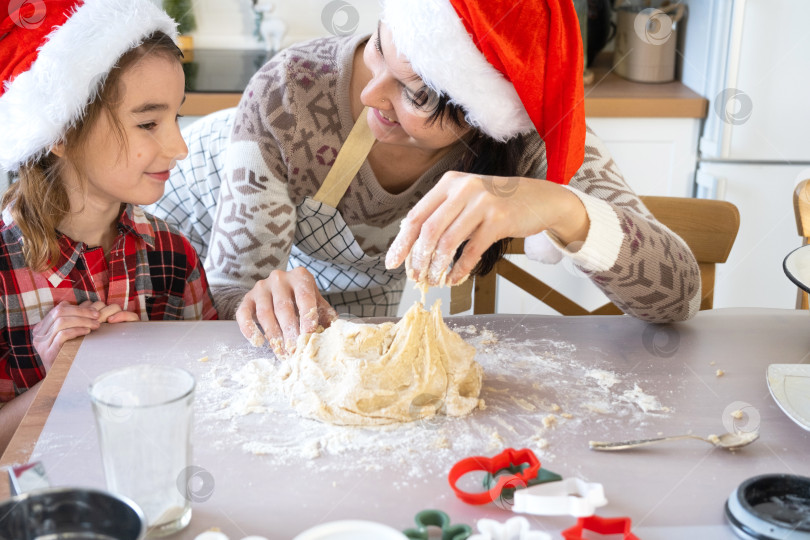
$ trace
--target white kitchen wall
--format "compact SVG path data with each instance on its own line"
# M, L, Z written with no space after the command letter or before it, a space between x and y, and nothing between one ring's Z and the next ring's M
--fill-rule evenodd
M269 15L283 22L286 27L282 46L308 39L335 34L371 33L375 28L380 10L378 0L259 0L259 4L271 4L273 8ZM198 28L193 34L196 48L224 48L245 49L264 48L264 44L258 41L254 36L255 20L252 0L194 0L194 10Z

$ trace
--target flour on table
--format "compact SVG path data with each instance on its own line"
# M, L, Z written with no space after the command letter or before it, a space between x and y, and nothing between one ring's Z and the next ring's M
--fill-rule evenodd
M608 371L595 369L593 370L589 370L586 374L586 376L595 379L599 386L605 389L609 389L620 381L614 373Z
M635 384L633 389L624 392L621 398L625 401L636 404L642 411L647 412L664 411L666 410L655 396L648 395L640 388L638 384Z
M304 418L291 406L284 387L292 372L288 362L279 361L267 347L258 349L249 345L208 349L209 362L201 363L190 357L188 366L194 369L198 384L195 400L195 438L221 452L245 453L258 467L298 467L316 472L333 471L348 475L396 471L400 481L391 485L394 490L423 481L428 477L445 474L460 458L476 455L493 455L508 447L517 448L531 447L541 460L553 470L575 474L580 462L569 459L566 453L554 454L559 442L596 430L608 420L619 421L628 436L635 431L640 439L649 435L650 420L667 416L669 410L660 398L643 391L647 383L643 376L613 372L613 360L597 349L579 349L570 342L539 336L516 339L503 332L494 333L488 324L480 324L475 333L465 332L465 341L477 350L475 359L484 370L480 397L487 405L465 417L438 415L400 424L376 426L338 426ZM446 320L450 329L463 332L469 325L455 326L452 318ZM542 420L550 414L553 419L546 428ZM498 338L496 345L481 343L494 337Z
M284 390L294 407L302 416L337 425L365 426L407 422L428 418L440 412L449 416L465 416L479 404L482 376L481 366L474 361L475 349L444 324L438 300L429 312L417 301L398 323L366 324L337 319L327 330L300 336L294 353L284 360L290 371L284 375Z

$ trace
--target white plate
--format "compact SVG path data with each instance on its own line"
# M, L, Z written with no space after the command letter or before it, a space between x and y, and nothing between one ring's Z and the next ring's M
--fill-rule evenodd
M794 250L787 255L783 262L783 268L785 273L790 280L806 292L810 292L810 245L806 245Z
M810 364L772 364L768 366L767 379L770 392L778 405L793 421L806 430L810 431Z
M368 521L356 520L344 520L325 523L305 531L294 538L294 540L407 540L406 536L401 532L382 524Z

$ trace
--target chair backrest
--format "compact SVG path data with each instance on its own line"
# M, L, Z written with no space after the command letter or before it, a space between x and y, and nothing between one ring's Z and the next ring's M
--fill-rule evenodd
M810 241L810 179L806 179L798 183L793 194L793 204L798 234L802 237L802 245L807 245ZM797 298L796 305L797 309L808 309L808 294L797 287Z
M657 219L681 237L691 249L700 267L702 292L700 309L711 309L713 305L713 294L715 278L715 265L726 261L736 238L739 227L739 212L735 205L726 201L673 197L641 196L641 200ZM505 278L563 315L622 314L621 310L611 303L589 311L508 260L503 258L489 275L477 277L451 289L450 313L457 313L469 309L474 298L474 314L487 314L495 312L497 275ZM514 239L508 253L513 254L523 254L523 239ZM810 216L810 199L806 199L808 206L808 216Z

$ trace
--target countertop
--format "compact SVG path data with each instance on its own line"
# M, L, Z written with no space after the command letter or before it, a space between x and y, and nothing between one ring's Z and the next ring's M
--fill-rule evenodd
M601 53L591 68L595 82L585 87L585 109L587 117L678 118L706 118L708 101L679 81L650 84L632 82L613 73L611 67L611 53ZM189 61L184 64L187 82L187 99L181 111L183 115L200 116L225 108L236 106L249 79L273 54L258 50L230 50L196 49L187 55Z
M87 387L96 375L121 365L140 362L159 362L187 368L197 376L193 464L205 472L205 497L194 498L191 526L173 538L188 540L214 526L234 540L255 533L271 539L287 539L319 523L343 519L367 519L401 529L411 526L414 514L428 507L448 511L453 521L472 525L482 517L505 520L514 514L501 505L468 506L454 497L446 478L453 462L472 455L492 456L507 447L534 449L544 467L564 476L604 483L608 505L596 510L601 517L631 516L635 534L644 540L698 538L733 540L735 536L724 520L723 507L731 491L744 480L761 472L806 474L809 433L788 419L770 396L765 378L768 363L806 363L810 346L810 313L796 310L724 309L700 312L691 322L651 326L627 316L570 317L510 315L452 317L447 322L475 346L486 375L482 395L488 406L463 419L440 418L387 429L341 428L299 418L277 387L272 354L246 345L233 321L107 324L84 339L40 435L21 440L18 432L1 464L41 459L55 485L105 486ZM704 436L732 429L759 430L760 440L734 453L695 440L678 441L628 452L604 453L588 450L588 440L623 440L688 433ZM555 534L574 523L574 518L527 516L534 528ZM245 385L264 389L258 402ZM732 413L747 411L740 421Z
M646 117L671 118L706 118L709 101L679 81L664 83L638 83L623 78L613 73L611 52L598 55L591 69L594 75L594 82L585 87L585 107L586 117L631 117L642 118Z

